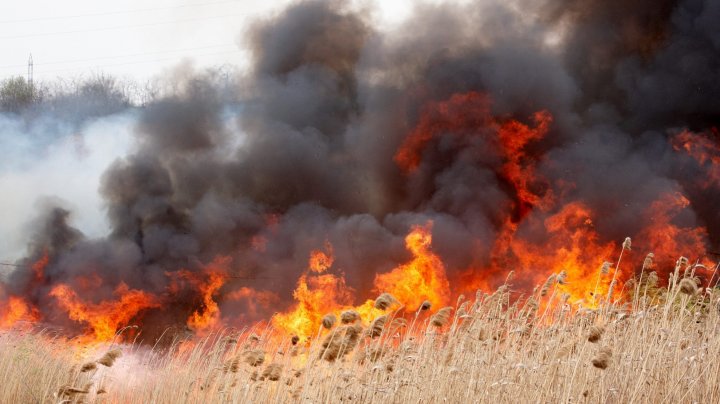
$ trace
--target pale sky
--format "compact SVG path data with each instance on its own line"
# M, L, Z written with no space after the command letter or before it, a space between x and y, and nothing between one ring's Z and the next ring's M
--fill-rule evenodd
M35 80L46 80L58 77L73 77L101 71L138 80L148 79L189 58L199 67L227 64L243 66L246 56L240 48L242 34L248 23L259 16L268 15L281 9L289 0L126 0L121 2L104 0L1 0L0 8L0 79L18 75L26 76L28 56L32 53ZM363 0L367 3L378 5L378 20L384 24L391 24L401 21L408 13L413 0Z

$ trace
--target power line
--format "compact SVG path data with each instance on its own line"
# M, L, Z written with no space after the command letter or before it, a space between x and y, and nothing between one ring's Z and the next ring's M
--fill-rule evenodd
M249 14L231 14L227 15L187 19L168 21L152 23L127 25L79 30L60 31L28 34L0 37L0 40L5 39L13 39L44 36L50 36L68 34L104 31L131 28L133 28L162 25L173 24L187 22L207 20L246 16Z
M63 64L77 63L109 59L114 59L141 56L181 52L225 47L230 46L236 47L238 45L230 43L226 44L211 45L198 47L166 50L128 54L108 56L84 59L69 59L58 61L35 63L36 66L43 66ZM6 69L23 67L26 64L16 64L14 65L4 65L0 66L0 69Z
M170 60L176 60L185 56L180 55L180 56L169 57L157 59L144 60L118 63L108 64L86 67L69 68L50 70L39 71L38 73L43 74L61 72L73 71L86 70L96 68L101 68L128 65L159 62ZM218 52L194 55L192 57L212 56L216 55L229 54L233 54L241 52L236 50L234 51L230 51Z
M126 10L122 10L103 12L60 16L38 17L25 19L9 20L0 20L0 24L21 23L37 21L42 21L90 17L94 17L107 15L126 14L139 12L156 11L181 8L190 7L198 7L212 5L232 3L241 3L241 0L227 0L223 1L219 1L203 3L194 3L181 5L160 7L138 9Z

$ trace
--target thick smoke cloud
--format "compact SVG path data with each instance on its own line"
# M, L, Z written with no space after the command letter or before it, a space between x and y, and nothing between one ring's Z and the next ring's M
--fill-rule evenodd
M516 119L532 126L531 114L544 109L554 117L548 135L527 147L528 157L521 163L536 166L537 175L548 181L530 184L542 195L555 189L558 206L578 200L602 215L594 226L605 244L638 233L652 221L643 214L651 203L669 192L682 191L690 197L688 212L677 218L680 226L706 226L716 247L720 219L706 195L718 193L718 184L702 191L679 169L693 163L673 150L669 138L682 128L704 131L720 124L720 16L720 6L710 1L554 1L524 8L498 1L418 6L407 22L387 32L375 28L370 14L354 11L342 2L303 1L270 19L258 22L245 38L253 57L251 73L241 78L232 102L212 77L198 75L186 80L182 91L142 108L135 128L136 150L112 163L103 175L100 192L106 204L111 231L107 238L84 237L67 223L67 212L55 209L37 226L27 264L49 251L51 260L39 287L27 275L13 274L8 284L9 293L24 294L31 288L35 305L52 306L43 291L59 281L84 290L81 280L96 273L103 282L87 296L92 301L107 299L120 284L165 297L175 275L187 270L198 275L216 256L230 257L230 279L217 294L225 320L252 321L272 313L264 310L248 316L249 306L229 298L232 291L245 286L271 291L281 298L274 310L288 306L296 278L306 269L309 252L331 243L336 260L333 269L342 271L360 299L371 295L374 276L411 259L402 240L412 225L433 222L433 249L443 260L451 278L491 263L491 249L507 217L514 207L518 192L499 173L504 162L491 136L473 136L470 141L450 133L439 133L424 147L418 169L405 174L393 158L430 103L448 100L453 94L475 92L490 95L492 115L501 120ZM184 322L198 296L190 292L169 297L162 310L146 313L159 328ZM535 226L520 226L519 234L541 245L547 236ZM533 212L539 221L555 212ZM560 42L547 41L560 32Z

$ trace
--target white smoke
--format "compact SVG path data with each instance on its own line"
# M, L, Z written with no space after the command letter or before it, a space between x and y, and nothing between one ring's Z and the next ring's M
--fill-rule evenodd
M29 124L21 118L0 115L0 261L11 261L24 256L29 237L28 220L36 216L41 205L52 199L55 204L59 203L72 212L71 223L89 237L105 236L109 229L104 213L103 202L98 192L101 176L107 166L114 160L127 154L132 142L132 133L136 116L135 112L128 111L87 122L77 129L51 118L41 119Z

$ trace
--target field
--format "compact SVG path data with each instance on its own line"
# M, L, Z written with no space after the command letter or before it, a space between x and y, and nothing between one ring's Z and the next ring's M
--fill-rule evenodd
M467 299L462 296L454 307L406 312L386 296L378 301L387 314L371 324L363 324L348 313L328 328L319 328L317 337L305 342L272 333L270 329L257 327L240 331L226 330L195 341L183 341L164 348L133 344L95 346L71 342L47 332L10 331L0 334L0 402L180 403L233 402L390 402L394 403L471 402L720 402L720 321L717 289L699 289L692 274L676 275L678 280L661 288L654 273L626 286L623 301L600 302L595 310L566 303L556 285L572 281L561 274L551 277L527 298L512 298L512 279L492 294L481 293Z

